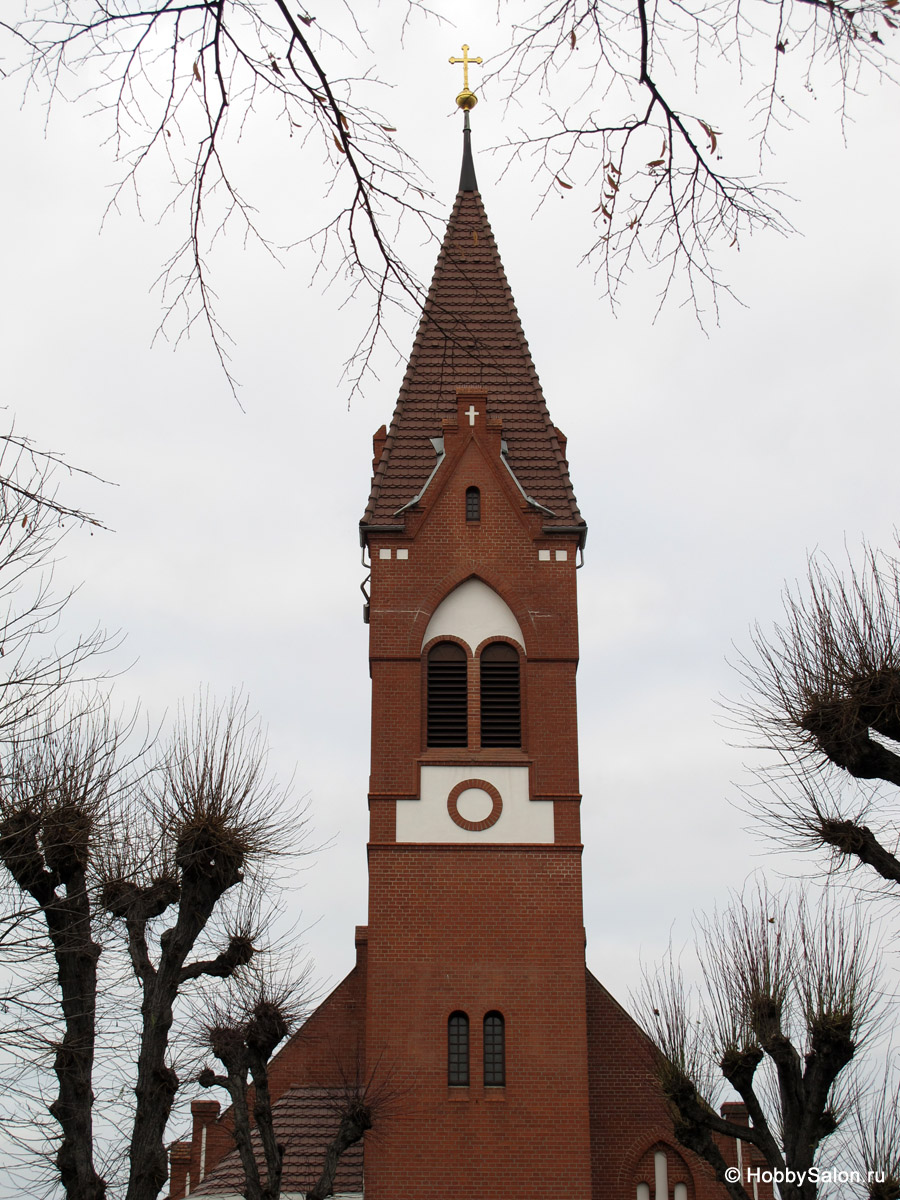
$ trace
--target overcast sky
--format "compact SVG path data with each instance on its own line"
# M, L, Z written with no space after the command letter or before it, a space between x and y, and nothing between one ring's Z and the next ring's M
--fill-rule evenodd
M478 179L553 420L567 435L573 486L590 530L580 584L581 662L578 675L588 965L622 1001L669 939L689 936L691 912L710 908L771 858L736 802L746 759L719 724L717 697L740 694L732 660L754 621L772 624L784 579L803 575L807 553L816 547L838 558L865 535L876 545L891 546L897 506L898 93L874 84L853 101L845 146L832 94L820 96L810 122L779 138L770 176L786 183L798 236L760 235L732 252L727 275L739 297L702 331L688 308L670 307L654 322L658 281L636 272L616 317L596 295L591 269L579 266L594 198L577 188L534 213L537 191L526 168L501 174L487 148L502 141L510 119L488 94L473 115ZM213 263L244 411L232 400L201 331L176 350L153 339L161 307L150 285L182 232L174 219L155 224L161 187L142 222L130 206L99 228L115 169L103 121L60 103L44 133L44 113L4 85L2 400L19 433L112 481L111 487L66 480L65 499L93 510L113 531L70 536L58 577L82 585L68 619L124 632L116 694L126 708L137 698L156 719L207 684L220 697L241 687L270 728L273 768L309 806L318 852L294 897L321 980L335 984L353 963L353 925L365 923L369 688L357 526L369 491L372 433L391 416L405 363L389 355L349 408L340 370L360 331L360 307L343 308L340 282L323 295L299 250L278 265L229 241ZM470 19L439 28L414 22L401 52L393 30L375 34L383 72L395 85L383 107L426 169L447 213L455 196L460 152L459 121L451 103L460 82L446 60L465 41L483 55L498 49L499 34L472 4ZM284 243L310 202L299 143L256 126L244 149L258 178L257 203ZM406 247L427 277L437 248ZM405 357L413 328L394 330Z

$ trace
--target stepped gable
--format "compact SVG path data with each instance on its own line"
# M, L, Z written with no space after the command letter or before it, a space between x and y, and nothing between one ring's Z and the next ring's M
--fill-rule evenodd
M327 1149L336 1135L340 1124L340 1105L346 1098L346 1088L291 1087L287 1090L272 1110L277 1138L285 1147L281 1185L283 1193L304 1193L319 1181ZM243 1196L246 1184L238 1150L233 1149L206 1180L190 1190L191 1197L213 1196L225 1193ZM347 1149L340 1158L335 1179L335 1194L363 1194L363 1143L359 1142ZM255 1154L264 1180L265 1168L258 1132L254 1129L252 1136Z
M375 473L371 494L362 526L398 524L397 511L417 494L435 466L435 452L429 439L442 436L441 418L455 419L457 388L482 388L488 392L487 415L502 420L502 436L508 444L508 461L526 494L555 515L545 514L546 525L564 527L583 524L572 489L562 441L551 421L511 292L479 192L460 189L451 214L397 404Z

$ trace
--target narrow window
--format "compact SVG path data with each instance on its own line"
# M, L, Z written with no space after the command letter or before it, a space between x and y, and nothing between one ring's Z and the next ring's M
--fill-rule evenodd
M477 487L469 487L466 491L466 522L476 522L481 520L480 491Z
M502 642L488 644L480 656L481 736L482 747L519 747L521 743L520 667L518 654L513 646Z
M490 1012L483 1019L484 1086L505 1086L505 1051L504 1020L499 1012Z
M467 678L467 655L461 646L451 642L442 642L433 647L428 653L427 668L427 746L434 747L466 746L468 741Z
M448 1019L448 1085L453 1086L469 1086L469 1023L467 1015L462 1012L454 1012Z

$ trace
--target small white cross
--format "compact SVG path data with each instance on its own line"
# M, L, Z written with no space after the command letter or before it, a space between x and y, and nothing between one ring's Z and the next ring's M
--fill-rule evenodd
M475 418L480 413L474 408L474 404L470 404L469 409L463 414L468 416L470 426L474 426Z

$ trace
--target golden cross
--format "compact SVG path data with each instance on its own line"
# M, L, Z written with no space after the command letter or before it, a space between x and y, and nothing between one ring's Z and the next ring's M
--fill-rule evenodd
M463 58L450 57L449 62L452 65L461 63L464 68L464 82L462 95L471 95L469 87L468 76L468 67L470 63L482 64L482 57L470 58L468 55L469 46L465 44L462 46Z

